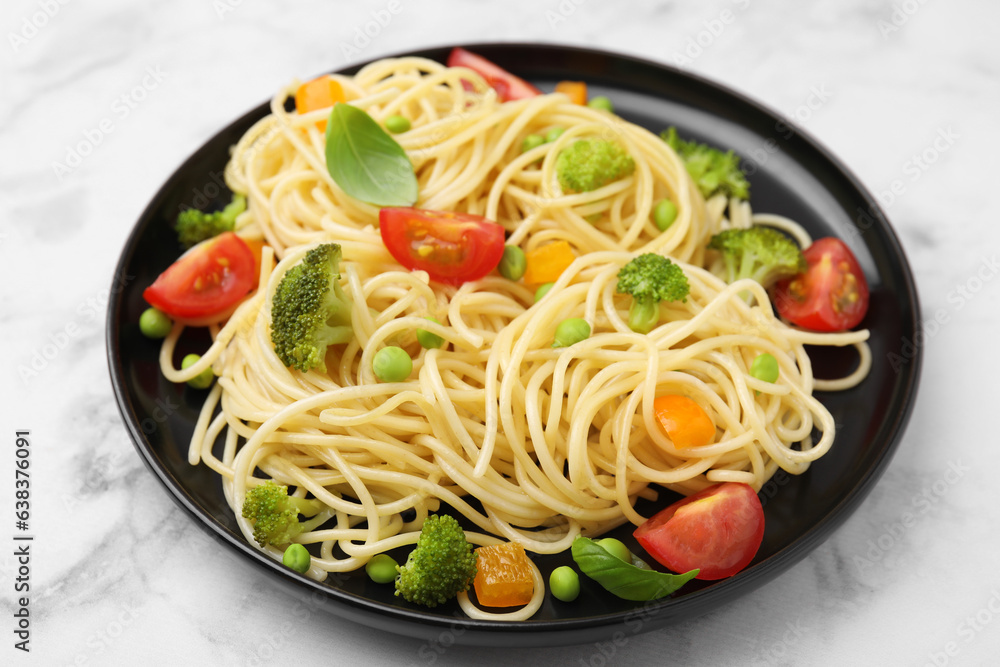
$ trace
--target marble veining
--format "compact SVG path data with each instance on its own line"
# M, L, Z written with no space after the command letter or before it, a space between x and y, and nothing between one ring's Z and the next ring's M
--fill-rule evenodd
M985 0L852 0L797 3L791 0L601 3L594 0L552 0L311 3L187 0L157 5L113 1L14 0L4 3L0 57L0 321L5 347L2 489L5 545L0 551L3 619L0 664L77 665L206 664L463 665L743 664L748 665L994 665L1000 650L999 504L992 466L1000 464L995 435L978 415L996 413L999 244L989 160L999 144L1000 60L994 37L1000 6ZM833 151L881 199L914 269L923 306L925 359L921 391L905 440L872 494L831 538L778 579L714 612L670 628L604 644L522 650L445 649L339 620L314 603L285 594L253 566L217 545L174 504L137 457L114 404L105 358L104 317L118 255L139 213L168 175L213 132L265 99L283 82L407 49L475 41L538 42L597 47L678 66L729 85L795 121ZM32 431L32 653L24 656L12 646L16 560L9 546L13 509L13 431Z

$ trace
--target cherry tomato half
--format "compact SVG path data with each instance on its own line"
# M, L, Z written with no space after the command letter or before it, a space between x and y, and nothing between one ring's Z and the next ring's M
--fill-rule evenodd
M839 239L828 237L817 240L803 252L809 266L805 273L779 282L774 289L773 301L780 315L793 324L816 331L841 331L849 329L861 322L867 312L869 301L869 289L864 274L850 249Z
M148 303L174 318L185 319L196 319L222 313L234 306L254 288L255 284L256 259L250 247L235 233L227 232L195 245L163 272L142 294Z
M727 482L714 485L679 501L653 516L634 531L634 535L640 544L654 559L674 572L682 573L696 568L701 569L696 579L715 580L731 576L746 567L759 549L764 533L764 517L762 505L756 493L748 484Z
M406 268L426 271L434 281L456 284L481 278L498 266L504 250L505 234L502 226L481 216L463 213L434 211L405 207L383 207L379 215L380 233L386 247L395 259Z
M451 52L446 63L448 67L463 67L473 70L482 76L490 86L496 90L502 102L527 98L542 94L540 90L526 81L510 73L484 58L461 48L454 48Z

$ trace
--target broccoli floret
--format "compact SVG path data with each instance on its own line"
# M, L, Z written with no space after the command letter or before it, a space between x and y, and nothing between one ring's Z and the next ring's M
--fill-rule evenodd
M653 253L645 253L634 258L623 267L618 274L617 292L633 296L629 312L628 324L632 330L641 333L649 333L659 322L659 305L661 301L685 301L690 291L689 283L681 267L664 256Z
M331 243L318 246L308 251L301 261L286 272L278 286L272 301L271 339L277 355L286 366L296 368L304 372L314 368L326 372L325 356L328 346L348 342L353 336L351 317L352 304L339 282L340 245Z
M299 534L313 529L323 522L324 517L315 517L324 507L319 501L288 496L288 486L276 484L272 479L263 484L250 488L247 492L242 509L242 517L254 522L253 538L262 546L269 544L276 546L287 544ZM300 514L314 518L303 523L299 519Z
M469 588L477 572L476 553L466 538L463 530L455 518L448 515L431 515L425 520L415 549L411 551L405 564L399 567L395 585L395 594L410 602L432 607L446 602Z
M687 142L679 138L675 127L671 127L661 133L661 137L684 161L686 169L703 196L707 199L717 193L722 193L729 197L744 199L749 198L749 183L739 166L740 158L731 151L725 152L693 141Z
M234 229L237 216L246 210L246 198L239 194L234 194L231 201L222 211L208 212L203 212L196 209L186 209L179 214L174 228L181 243L189 248L204 240Z
M560 152L556 160L556 168L559 181L564 191L589 192L632 173L635 168L634 160L618 143L600 139L584 139L575 142Z
M784 278L793 276L806 271L807 263L799 247L786 235L772 228L759 226L749 228L724 230L711 238L708 247L721 252L726 273L725 278L728 283L747 278L751 278L767 288ZM743 297L749 301L750 296L748 291Z

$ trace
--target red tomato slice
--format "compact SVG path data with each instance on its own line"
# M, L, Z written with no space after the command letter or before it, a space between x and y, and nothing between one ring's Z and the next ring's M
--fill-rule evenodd
M682 573L696 568L701 569L696 579L715 580L731 576L746 567L759 549L764 533L764 517L762 504L751 486L741 483L727 482L712 486L679 501L653 516L634 531L634 535L640 544L654 559L674 572Z
M463 213L434 211L405 207L383 207L379 213L380 231L385 246L396 260L406 268L426 271L434 281L456 284L481 278L498 266L504 250L505 234L502 226L481 216Z
M495 89L503 102L527 98L542 94L540 90L526 81L510 73L484 58L461 48L454 48L451 52L446 63L448 67L464 67L475 71L482 76L491 87Z
M869 289L864 274L850 249L839 239L828 237L817 240L803 252L809 266L805 273L779 282L775 287L773 301L780 315L793 324L816 331L844 331L859 324L867 312L869 301Z
M187 319L202 318L221 313L234 306L253 289L256 260L250 247L235 232L226 232L220 235L197 244L178 259L159 276L154 283L144 290L143 297L148 303L174 318Z

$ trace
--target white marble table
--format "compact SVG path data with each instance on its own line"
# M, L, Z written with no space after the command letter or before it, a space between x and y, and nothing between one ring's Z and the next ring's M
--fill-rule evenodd
M987 0L799 3L788 0L602 3L595 0L267 3L215 0L139 3L122 0L12 0L4 3L0 121L0 313L4 345L0 577L3 605L0 664L56 665L183 664L462 664L760 664L899 665L995 664L1000 652L1000 505L990 465L1000 466L996 429L973 416L996 413L999 228L994 197L1000 101L1000 55L994 38L1000 6ZM216 547L169 498L136 456L114 404L105 361L104 320L110 276L132 224L160 184L201 142L287 81L405 49L472 41L533 41L597 47L682 66L739 90L797 121L841 158L882 198L916 273L926 324L923 388L904 440L884 477L856 514L823 545L777 580L721 610L672 628L627 638L619 645L518 650L430 649L426 644L338 620L283 593L256 569ZM14 466L16 430L28 428L32 437L31 653L15 650Z

